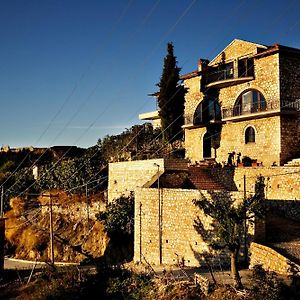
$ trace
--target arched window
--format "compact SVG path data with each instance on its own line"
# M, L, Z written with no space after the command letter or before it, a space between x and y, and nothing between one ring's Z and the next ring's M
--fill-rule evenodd
M253 127L250 126L246 128L245 135L245 142L246 144L250 143L254 143L255 141L255 131Z
M250 89L245 91L238 97L234 106L234 115L240 115L245 114L254 113L266 110L267 106L264 96L259 91L254 89Z
M221 111L220 106L218 100L213 98L209 98L201 102L196 109L195 114L194 112L193 123L195 125L199 125L207 122L213 120L220 120L221 118Z

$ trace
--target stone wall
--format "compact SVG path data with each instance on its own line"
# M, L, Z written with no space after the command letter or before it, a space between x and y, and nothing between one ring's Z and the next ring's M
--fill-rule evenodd
M147 187L156 181L159 175L163 174L165 170L187 170L188 165L188 161L183 159L166 159L160 158L162 159L139 160L135 161L119 162L109 164L108 196L108 203L115 199L123 195L127 196L137 188L142 187Z
M300 200L300 166L296 167L239 167L234 169L234 181L239 191L243 192L244 188L244 174L246 177L246 191L250 194L254 192L255 183L257 176L262 175L265 179L265 193L266 199L275 200Z
M203 98L203 94L200 90L200 84L201 76L197 76L195 77L194 77L184 81L184 86L187 90L187 92L185 96L185 115L195 114L194 113L198 105L202 100Z
M235 39L219 54L211 61L210 65L215 65L222 62L222 52L223 54L224 52L226 61L231 61L245 55L252 55L257 53L257 48L259 45L249 42L237 39Z
M204 135L206 132L206 127L201 127L203 128L185 129L185 140L186 158L189 159L193 162L199 161L203 160L203 139Z
M234 151L237 153L240 152L242 156L248 156L253 159L257 159L258 162L262 162L266 166L270 166L275 162L278 166L280 163L280 116L275 116L273 117L258 119L246 120L238 122L227 123L222 127L221 136L221 147L217 151L217 155L216 160L221 163L226 161L227 163L228 153ZM245 131L248 126L252 126L255 131L255 143L245 143Z
M148 160L144 160L110 163L109 166L108 189L108 201L110 202L115 199L123 195L127 196L137 188L144 186L148 182L153 180L153 182L157 179L158 171L161 175L164 171L164 159L152 159ZM159 171L157 166L155 164L159 165Z
M266 246L259 244L255 243L251 243L250 248L250 264L249 268L252 268L256 265L262 265L263 269L267 271L272 271L278 274L286 275L287 276L295 274L293 270L300 272L300 266L299 266L292 262L288 259L274 250Z
M282 103L286 103L294 101L300 99L300 59L299 54L297 55L289 54L284 52L280 54L280 60L279 58L280 68L280 91Z
M283 115L281 118L281 151L280 160L283 164L284 163L291 159L296 157L300 157L300 118L296 116ZM300 82L299 80L299 84L300 86ZM300 97L299 100L300 102Z
M204 194L207 199L211 197L206 191L173 189L160 189L160 195L158 189L141 188L136 190L135 197L135 226L134 249L134 261L146 261L151 264L161 264L173 265L178 263L182 263L187 266L197 266L204 265L203 254L209 251L208 245L194 227L196 218L199 217L203 224L205 229L212 230L211 218L203 214L203 212L193 204L193 199L200 199ZM161 199L161 253L160 250L159 216L159 199ZM227 256L225 254L215 257L216 262L228 262ZM238 199L241 195L238 193L231 193L232 199ZM221 197L227 195L219 193Z
M60 204L59 206L57 205L53 205L52 209L54 214L59 214L64 216L69 220L76 223L77 222L83 220L87 220L88 218L91 220L96 220L96 214L105 210L107 204L102 201L89 203L89 204L84 200L83 200L79 202L68 201L70 202ZM43 205L42 208L41 213L47 215L49 214L49 210L48 205Z

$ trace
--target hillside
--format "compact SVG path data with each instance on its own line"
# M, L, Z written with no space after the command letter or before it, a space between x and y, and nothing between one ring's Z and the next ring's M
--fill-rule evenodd
M53 220L54 242L54 253L56 261L73 262L80 262L87 258L95 258L103 255L108 244L109 239L104 231L103 224L95 219L95 214L105 208L105 204L103 198L100 194L91 197L89 207L89 220L87 220L87 206L85 197L76 195L72 196L63 192L53 191L52 195L58 195L58 197L53 197ZM6 253L16 258L34 260L49 261L50 246L49 223L49 212L48 205L49 197L43 197L41 196L36 199L13 198L10 203L12 209L7 212L6 235L7 242ZM30 201L31 205L27 205Z

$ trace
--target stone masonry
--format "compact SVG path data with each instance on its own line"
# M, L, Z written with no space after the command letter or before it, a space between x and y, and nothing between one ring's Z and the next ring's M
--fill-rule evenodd
M233 108L240 95L250 90L258 91L265 99L267 108L263 111L250 113L246 115L227 117L222 114L222 122L220 146L212 155L219 163L226 162L229 152L241 152L242 156L247 156L262 162L265 166L270 166L274 163L281 165L300 154L299 150L300 142L300 126L299 109L300 105L296 101L300 100L300 50L277 45L268 47L235 39L231 44L226 47L216 58L209 63L208 67L217 67L221 62L221 58L225 59L225 63L232 63L234 73L233 78L213 83L213 88L217 88L219 95L217 100L222 109ZM209 88L201 82L205 73L205 68L200 67L198 72L194 72L181 76L188 91L185 98L185 112L186 122L184 126L185 134L186 157L193 162L203 160L203 142L204 136L207 131L207 124L193 124L193 117L199 104L203 101L204 94ZM238 61L248 57L254 60L254 75L246 79L237 77ZM248 126L254 127L256 138L254 143L245 144L245 131ZM288 108L296 109L297 113L288 111Z
M152 159L146 160L133 161L110 163L109 166L108 196L108 202L110 202L122 195L129 196L131 192L135 192L136 188L144 186L147 182L153 180L153 182L157 179L158 173L161 174L164 172L164 159Z
M256 265L262 265L263 268L268 271L272 271L286 276L290 276L300 272L300 266L292 262L288 259L274 250L266 246L252 242L250 248L251 253L250 260L250 268L252 268Z
M193 199L201 199L203 196L209 199L211 195L205 191L174 189L157 189L141 188L136 190L135 195L135 226L134 249L134 261L146 262L157 265L161 264L174 265L180 263L186 266L203 266L205 263L203 255L208 253L213 254L204 240L195 228L195 221L199 217L203 224L205 229L210 230L212 221L211 217L205 216L203 212L193 204ZM213 258L219 263L228 262L228 257L224 253L223 255ZM229 195L234 199L239 198L239 193L234 192ZM161 217L161 231L159 231L159 214ZM219 197L226 196L220 192Z

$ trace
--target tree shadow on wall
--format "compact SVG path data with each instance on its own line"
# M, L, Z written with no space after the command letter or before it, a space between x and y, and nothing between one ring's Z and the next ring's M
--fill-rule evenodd
M263 217L265 213L264 192L264 177L258 177L255 187L255 195L249 197L238 203L233 198L228 191L223 192L208 191L207 197L202 191L200 199L195 199L194 204L203 212L204 216L209 216L212 220L209 225L207 218L202 219L198 216L194 221L194 228L201 237L204 242L208 244L210 250L209 254L219 253L220 259L220 251L227 251L228 254L225 262L228 262L228 256L230 256L230 263L231 275L237 288L243 287L238 269L239 259L242 247L244 247L244 257L247 258L247 250L249 246L249 242L248 223L254 222L254 217ZM196 253L193 249L195 258L202 257L202 253ZM226 256L222 255L223 262Z

